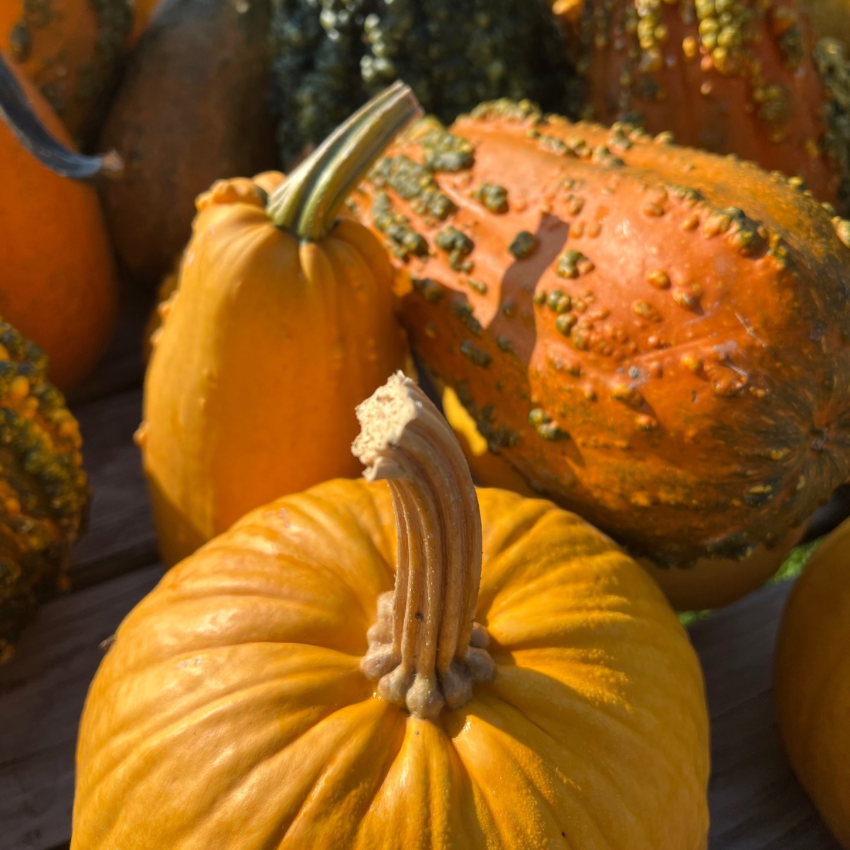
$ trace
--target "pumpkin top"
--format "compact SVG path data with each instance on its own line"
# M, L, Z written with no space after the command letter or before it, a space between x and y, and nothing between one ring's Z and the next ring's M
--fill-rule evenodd
M362 179L393 138L408 124L423 112L409 87L398 81L375 97L341 124L308 158L291 173L269 201L269 215L276 226L289 230L302 240L317 241L332 228L338 210L352 190Z
M362 430L353 446L354 454L367 466L366 480L389 480L397 524L398 553L395 591L379 600L378 621L369 633L370 647L361 665L368 678L378 680L378 693L390 702L405 706L417 718L437 717L444 705L457 709L471 700L473 681L492 680L496 669L485 647L488 641L484 628L474 622L482 564L481 521L476 492L464 457L450 426L420 389L400 371L356 409Z

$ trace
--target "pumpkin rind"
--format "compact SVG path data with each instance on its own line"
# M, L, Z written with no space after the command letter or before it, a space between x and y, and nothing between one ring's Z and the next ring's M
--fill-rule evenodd
M850 582L847 577L850 564L850 521L844 521L814 552L792 591L783 616L776 650L774 684L778 727L787 753L796 774L842 847L850 849L850 726L850 655L846 652L850 638Z
M0 11L0 46L14 61L18 69L33 82L60 117L78 143L88 141L100 119L105 97L110 93L132 23L133 10L128 0L5 0Z
M439 382L453 388L490 444L536 488L593 522L635 553L667 566L684 566L705 555L740 559L802 523L846 476L850 467L849 367L846 334L848 239L850 227L779 175L769 176L755 166L668 144L619 125L611 130L540 116L530 105L485 105L446 131L427 120L390 149L356 198L358 212L393 248L403 301L401 314L416 354ZM487 186L500 188L504 209L486 206ZM439 151L452 149L463 157L440 162Z
M4 271L0 284L0 315L33 341L49 356L48 378L63 391L69 391L97 362L111 339L117 305L117 279L103 215L94 188L56 175L33 157L0 118L0 177L3 186L0 201L0 266ZM16 71L16 78L45 127L65 146L71 146L71 138L55 114L30 83Z
M709 0L598 0L584 4L582 24L583 58L588 84L589 117L604 124L625 121L641 125L651 134L671 130L677 143L752 160L764 168L800 177L820 200L835 203L840 196L846 204L850 183L845 154L850 137L845 121L825 124L831 91L819 78L809 20L791 0L734 0L721 5Z
M65 583L72 545L83 530L89 498L87 478L82 468L81 441L78 424L66 407L61 393L48 383L45 376L45 358L41 351L7 323L0 321L0 502L0 663L9 658L22 631L32 619L42 598Z
M653 850L702 850L706 845L707 721L701 673L688 639L653 583L636 565L581 520L546 503L499 491L479 491L484 533L484 569L476 618L489 631L497 673L493 683L476 683L472 701L459 710L445 710L435 722L419 720L379 698L359 668L380 593L393 589L395 534L389 493L384 485L335 480L259 509L181 564L125 619L91 687L81 725L72 847L76 850L177 846L189 850L219 845L245 850L261 847L420 850L528 847Z

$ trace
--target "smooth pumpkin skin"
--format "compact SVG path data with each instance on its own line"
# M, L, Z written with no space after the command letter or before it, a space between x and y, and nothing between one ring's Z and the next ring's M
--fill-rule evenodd
M139 850L151 847L313 850L332 847L341 850L568 850L698 850L707 846L708 729L701 671L685 633L649 577L585 522L547 503L496 490L478 491L484 531L483 574L476 620L486 626L498 674L491 684L476 683L472 701L430 723L378 698L358 667L379 594L394 587L395 527L388 488L359 481L332 481L258 509L172 570L121 624L88 694L80 731L72 850Z
M0 284L0 316L33 341L49 356L48 378L66 393L97 363L111 337L117 304L117 283L114 263L98 198L92 187L54 174L24 149L7 125L0 120L0 171L3 188L0 203L0 266L4 270ZM42 121L56 138L71 147L71 140L67 130L38 92L19 72L15 73Z
M842 847L850 848L850 686L850 656L847 651L850 640L850 520L846 520L815 551L792 591L780 627L775 660L774 686L778 727L787 753L795 772Z
M256 179L221 180L199 199L193 235L181 263L179 285L165 312L163 328L157 334L145 382L144 421L139 434L162 556L167 564L174 564L252 509L284 493L297 492L326 479L359 475L360 467L349 446L359 431L353 408L405 362L406 345L393 313L392 273L385 252L369 230L354 221L340 219L333 231L319 243L303 243L271 223L263 202L284 177L266 173Z
M131 0L42 0L36 4L29 0L5 0L0 5L0 46L19 70L39 88L76 140L87 140L96 128L105 96L111 88L132 21Z

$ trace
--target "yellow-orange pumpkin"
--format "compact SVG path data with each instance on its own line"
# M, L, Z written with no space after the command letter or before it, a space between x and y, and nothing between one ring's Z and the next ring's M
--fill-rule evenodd
M571 850L705 850L707 834L708 727L700 666L684 632L658 589L640 568L585 522L547 502L492 489L476 492L452 432L423 394L398 376L358 411L365 428L355 447L376 482L334 480L260 508L172 570L122 623L89 691L80 730L72 850L147 850L151 848L254 850Z
M94 188L58 175L37 160L0 117L0 269L0 316L37 344L49 357L49 379L65 392L70 389L95 365L111 337L117 300L117 283L113 259L99 202ZM19 93L22 89L45 128L67 147L72 144L68 132L33 86L0 57L3 97L0 110L9 106L13 118L23 117L18 102L6 102L6 84L11 82Z
M336 220L336 208L389 140L419 110L408 90L396 87L361 111L285 181L282 175L221 181L199 199L193 235L182 260L178 284L156 339L145 383L144 420L139 433L162 555L171 565L226 528L251 508L333 477L357 476L359 469L348 448L358 430L353 407L404 363L406 349L393 313L392 272L385 250L366 227L350 219Z
M847 650L850 645L850 520L845 520L815 551L792 591L783 617L777 645L774 681L778 726L787 753L796 774L843 848L850 848L850 655Z

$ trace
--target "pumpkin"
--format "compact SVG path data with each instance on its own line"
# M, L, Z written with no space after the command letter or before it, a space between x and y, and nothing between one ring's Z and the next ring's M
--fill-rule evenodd
M421 391L399 374L357 411L364 428L355 446L373 481L334 480L260 508L173 569L122 623L88 693L78 740L72 850L140 850L144 847L375 850L495 850L501 848L701 850L707 846L708 729L700 666L686 635L655 585L632 561L586 523L548 503L500 490L476 491L451 431Z
M191 235L195 198L216 180L253 174L276 166L274 123L267 105L270 76L270 57L266 42L270 13L267 1L243 5L217 0L172 0L159 9L132 54L97 147L101 150L116 149L129 165L123 179L102 184L101 193L113 243L122 266L131 278L151 288L171 270Z
M850 728L847 721L850 708L850 660L846 651L850 633L850 520L845 520L815 551L793 589L782 618L775 658L774 688L779 731L793 769L843 848L850 848Z
M130 0L4 0L0 5L0 48L6 52L18 69L37 86L78 142L89 141L101 117L106 98L111 92L131 25L133 13Z
M757 573L745 586L779 565L798 527L850 472L850 434L845 416L850 368L846 329L850 224L832 215L793 182L755 166L676 146L621 125L610 130L542 115L529 105L502 102L482 106L447 130L433 120L424 120L389 149L353 198L355 210L394 251L403 322L423 369L443 387L452 387L487 442L537 490L591 521L636 555L667 570L692 566L703 558L744 561ZM704 607L697 597L681 601L688 607Z
M281 174L219 182L199 198L193 235L180 266L177 288L166 308L145 379L144 418L139 434L163 559L171 565L232 524L249 509L330 478L359 474L348 447L358 431L353 406L405 363L406 346L394 316L391 267L383 247L367 228L349 218L336 219L336 210L388 142L419 110L407 88L397 85L354 116L285 181Z
M62 394L47 381L45 357L37 347L6 322L0 320L0 475L0 538L3 542L0 557L0 664L11 657L14 646L24 628L32 621L41 599L67 583L66 572L71 560L71 546L83 531L89 498L87 478L82 468L81 441L78 423L66 408Z
M800 177L819 200L847 203L850 180L846 151L850 142L847 119L827 125L823 116L829 114L832 88L820 79L808 20L790 0L734 0L719 6L712 0L655 0L649 2L594 0L583 5L582 37L591 117L605 124L622 121L640 124L651 134L670 130L678 143L753 160L764 168Z
M58 176L33 157L32 148L54 168L83 176L117 167L114 159L85 159L53 144L47 132L68 147L72 141L57 117L28 81L6 63L0 53L0 111L15 129L0 121L0 171L3 187L0 203L0 268L0 315L43 349L49 359L49 378L63 391L69 390L95 365L112 336L117 299L117 285L114 264L101 208L94 188Z

